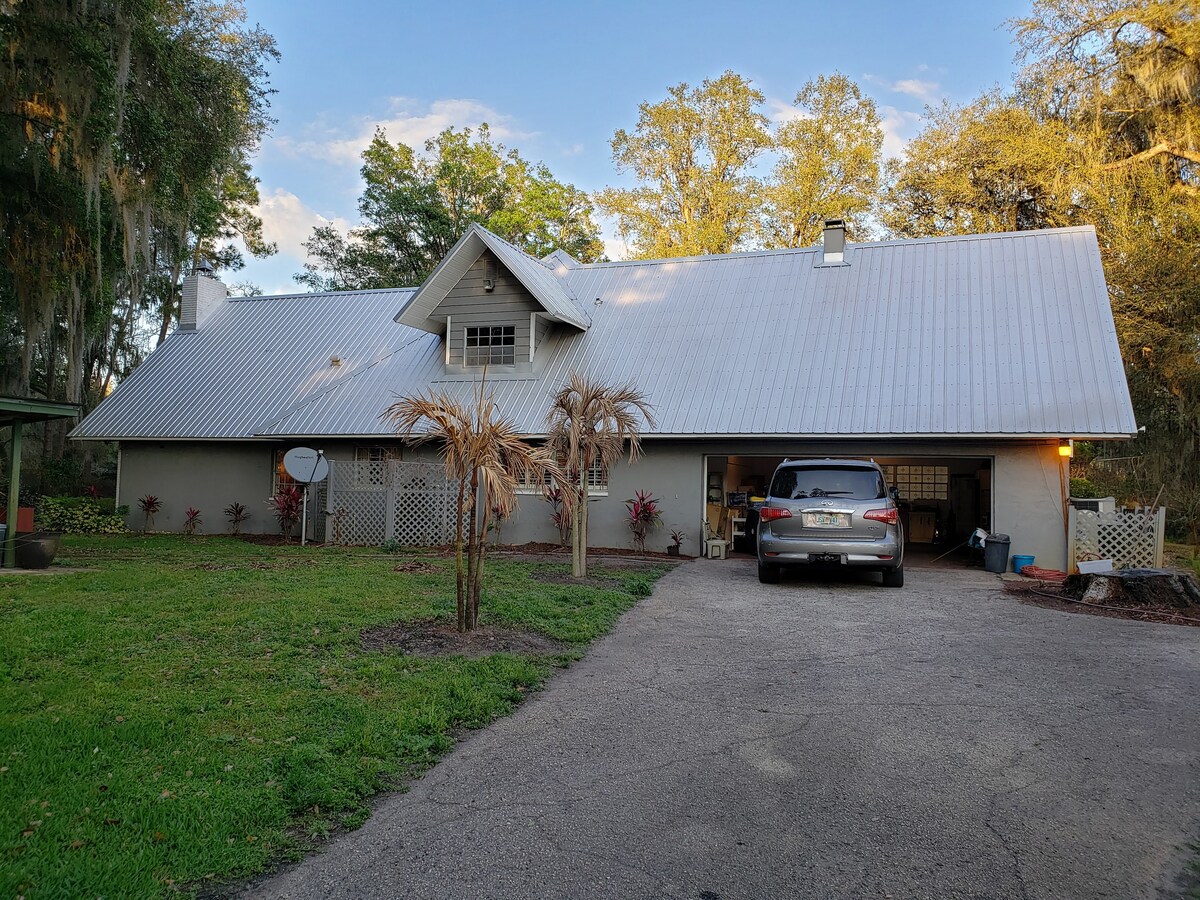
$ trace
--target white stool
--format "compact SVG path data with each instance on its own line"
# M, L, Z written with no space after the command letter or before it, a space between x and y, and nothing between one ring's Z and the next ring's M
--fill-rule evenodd
M727 559L727 553L728 541L722 540L708 540L708 559Z

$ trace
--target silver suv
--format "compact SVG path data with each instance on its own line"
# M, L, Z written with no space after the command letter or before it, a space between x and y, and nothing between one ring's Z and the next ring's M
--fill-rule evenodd
M759 511L757 551L759 581L772 584L778 580L781 566L828 565L880 570L885 587L903 587L903 531L895 498L888 488L881 468L873 462L847 459L786 460L775 470L766 501Z

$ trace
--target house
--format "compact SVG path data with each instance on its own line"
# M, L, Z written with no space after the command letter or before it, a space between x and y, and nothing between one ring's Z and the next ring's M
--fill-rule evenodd
M597 496L590 517L593 546L628 546L623 501L641 488L662 499L666 529L649 543L665 546L670 526L687 532L683 551L697 553L704 518L763 490L780 459L801 456L871 457L883 465L905 501L909 539L916 546L962 540L976 527L1012 535L1012 552L1034 554L1041 565L1065 565L1064 512L1071 440L1126 438L1137 432L1093 228L1087 227L872 243L846 243L838 222L829 224L821 247L659 260L581 264L561 251L536 260L482 228L473 225L422 285L406 289L230 298L220 283L200 274L188 278L179 328L73 432L73 439L117 441L120 449L118 501L133 508L144 493L163 498L156 527L179 530L188 505L203 510L208 531L224 530L219 510L236 500L252 510L248 531L276 530L264 501L280 483L282 452L298 444L321 449L333 461L381 462L436 453L403 449L379 414L399 395L438 388L469 396L484 363L500 409L531 435L542 433L549 400L574 370L611 383L633 383L648 395L658 421L640 462L593 475ZM531 495L504 528L505 543L558 540L545 501Z

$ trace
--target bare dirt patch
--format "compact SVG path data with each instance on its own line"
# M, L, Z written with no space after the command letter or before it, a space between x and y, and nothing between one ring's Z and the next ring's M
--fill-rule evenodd
M413 655L428 656L455 656L479 657L497 653L507 653L533 655L553 655L566 652L569 645L544 635L519 629L484 625L469 633L458 633L455 623L443 620L421 620L412 622L403 622L367 629L362 632L362 645L369 650L394 650Z
M439 568L426 562L418 560L403 561L394 566L393 571L401 573L418 574L434 574L440 572Z

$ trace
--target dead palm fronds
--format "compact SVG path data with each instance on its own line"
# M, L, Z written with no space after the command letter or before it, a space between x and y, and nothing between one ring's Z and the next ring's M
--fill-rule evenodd
M628 442L631 463L639 457L642 421L650 429L656 424L645 395L632 385L612 386L589 380L578 373L572 373L568 382L554 398L546 419L548 428L547 448L551 456L560 462L564 475L563 484L569 481L571 489L562 491L572 517L572 540L573 574L577 577L586 577L588 473L595 466L606 472L620 460Z
M517 507L517 486L526 473L536 486L545 486L557 471L546 448L535 447L499 414L481 379L470 407L445 392L401 397L382 414L412 444L438 441L447 476L459 483L456 511L456 593L459 631L473 630L477 624L490 511L494 508L506 517ZM464 521L468 527L464 566Z

